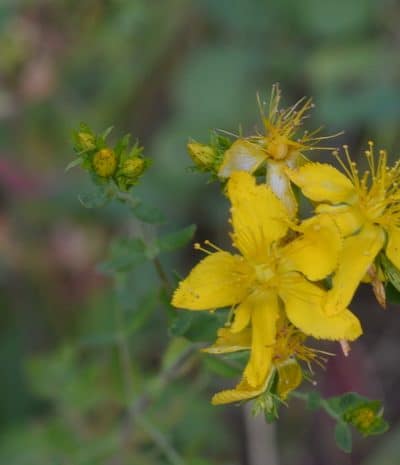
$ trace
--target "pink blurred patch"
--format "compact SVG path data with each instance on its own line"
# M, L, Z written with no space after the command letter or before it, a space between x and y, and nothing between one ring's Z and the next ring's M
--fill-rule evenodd
M42 192L44 187L40 180L29 174L23 169L13 164L8 160L4 158L4 155L0 155L0 188L6 192L10 192L11 195L18 195L26 197L29 196L36 196Z

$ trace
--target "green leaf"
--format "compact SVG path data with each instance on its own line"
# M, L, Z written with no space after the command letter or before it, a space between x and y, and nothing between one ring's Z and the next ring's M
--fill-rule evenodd
M152 291L139 300L139 303L136 305L134 310L130 311L126 319L127 320L126 325L125 333L128 334L134 333L144 326L154 311L159 300L157 293L152 290Z
M103 207L111 198L111 194L104 189L100 188L98 190L92 193L82 194L78 196L79 200L84 207L89 209L94 208L98 208Z
M204 354L203 359L204 366L210 371L217 374L221 376L230 378L238 376L241 372L240 368L235 366L228 361L214 355Z
M335 439L336 443L340 449L349 454L352 450L352 436L351 431L349 427L346 423L340 421L336 424L335 431Z
M332 397L326 400L326 403L331 412L327 412L332 414L332 413L338 417L341 417L348 412L356 408L360 408L362 406L367 405L370 401L368 398L361 396L358 393L350 392L344 394L340 396Z
M182 337L178 337L171 340L168 346L163 355L162 364L163 370L167 370L171 369L187 350L192 344L186 339Z
M395 304L400 304L400 292L396 288L391 282L387 282L386 286L385 287L386 299L387 297L388 302Z
M184 247L187 243L191 241L193 237L196 230L196 225L191 225L179 231L165 235L158 239L157 241L160 251L167 252L175 250Z
M140 203L131 209L137 218L142 221L146 223L153 224L160 224L165 222L165 218L163 214L159 209L155 207L151 207L147 206L142 203Z
M125 239L116 241L115 240L111 246L110 257L111 258L99 265L98 269L102 272L108 274L115 272L127 271L142 263L147 260L146 246L143 240L139 238L134 238L132 239Z
M101 134L101 138L102 138L104 142L106 139L112 131L114 127L115 126L111 126L109 127Z
M194 313L190 311L178 310L174 309L174 315L171 322L169 326L169 331L172 336L183 336L187 332L191 325L192 321L194 317Z
M130 138L131 138L130 134L126 134L120 139L116 145L114 150L117 156L118 156L128 148L130 142Z
M217 312L192 312L193 314L190 325L184 335L190 340L194 342L214 342L217 331L225 323L227 316L226 312L220 310Z
M84 159L83 157L78 157L70 162L65 169L65 172L67 172L74 167L79 165L83 163Z
M98 347L111 345L115 345L118 340L118 335L114 331L109 333L96 334L87 336L81 338L78 345L80 347Z

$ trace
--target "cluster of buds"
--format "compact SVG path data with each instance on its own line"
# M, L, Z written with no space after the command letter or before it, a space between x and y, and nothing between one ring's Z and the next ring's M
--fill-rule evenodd
M107 144L106 140L112 128L107 129L103 134L95 134L86 124L81 124L78 130L74 132L74 149L79 157L71 163L70 167L79 164L85 169L90 172L95 182L101 184L112 182L117 186L119 190L128 191L131 187L135 185L150 163L150 159L143 157L143 148L136 143L130 148L130 136L126 135L117 142L113 148Z

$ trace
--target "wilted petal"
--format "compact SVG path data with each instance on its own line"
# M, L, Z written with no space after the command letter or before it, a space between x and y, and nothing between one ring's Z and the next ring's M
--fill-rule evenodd
M258 145L243 139L237 139L232 145L224 154L224 158L218 173L219 177L226 178L230 177L233 172L238 171L244 171L252 174L261 164L265 160L266 156L263 150Z

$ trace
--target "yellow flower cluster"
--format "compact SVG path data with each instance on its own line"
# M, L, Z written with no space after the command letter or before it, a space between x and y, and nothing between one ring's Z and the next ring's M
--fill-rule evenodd
M394 269L400 268L400 191L398 186L400 163L388 168L387 153L382 151L375 154L372 142L365 154L370 169L360 176L346 146L344 150L345 160L334 151L343 173L329 164L308 161L303 152L315 149L331 149L320 145L323 138L318 131L297 134L312 104L311 100L302 100L287 110L279 110L280 92L274 85L268 116L262 111L265 134L238 138L225 151L217 169L218 178L226 181L226 193L230 202L231 239L235 252L224 251L206 240L205 246L194 245L207 254L180 283L173 296L172 304L178 308L196 311L212 311L219 308L231 308L231 318L218 332L216 343L205 350L213 354L247 351L249 356L242 378L235 388L217 393L212 400L214 405L250 399L264 394L274 387L274 393L282 400L301 383L303 376L302 362L309 366L311 362L324 363L323 353L304 345L307 337L340 341L345 348L362 334L360 320L347 308L361 280L369 279L381 304L385 303L384 279L385 270L376 265L376 258L381 252ZM312 201L315 208L313 216L305 219L299 218L296 198L293 193L292 183L299 187L303 195ZM198 153L214 168L211 149L190 143L191 158ZM260 169L264 165L265 182L258 183Z

